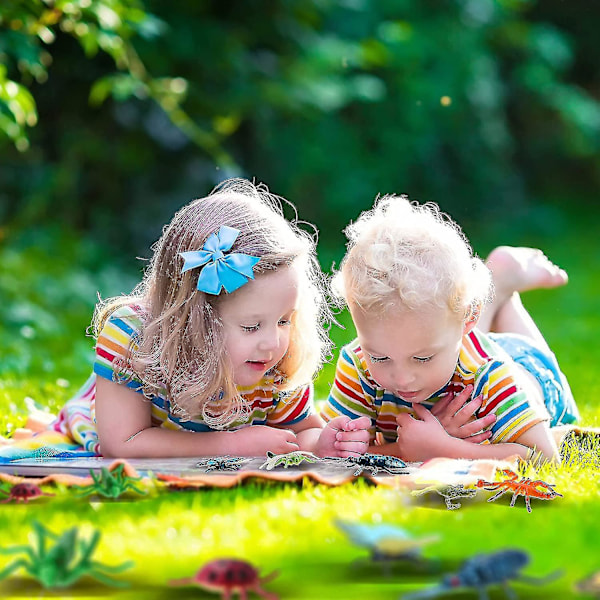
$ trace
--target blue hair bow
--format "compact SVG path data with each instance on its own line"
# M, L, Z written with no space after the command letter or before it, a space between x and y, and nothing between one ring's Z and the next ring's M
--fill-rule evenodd
M225 253L229 251L240 233L237 229L226 226L221 226L218 232L209 236L202 250L178 253L184 258L184 264L181 273L197 267L202 267L198 278L197 289L209 294L218 295L223 287L229 294L245 284L250 279L254 279L253 267L261 259L242 253Z

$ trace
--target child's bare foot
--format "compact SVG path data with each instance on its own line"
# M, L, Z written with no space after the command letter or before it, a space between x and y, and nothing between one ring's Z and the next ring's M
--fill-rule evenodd
M491 252L486 263L492 272L497 297L510 296L514 292L521 292L541 288L552 288L564 285L568 282L568 276L565 271L553 263L538 249L522 247L499 246Z
M491 252L486 262L492 273L494 285L494 296L490 304L484 306L477 326L483 331L504 331L521 332L526 331L516 325L513 318L511 326L507 325L506 312L507 307L515 308L521 305L518 293L540 288L552 288L564 285L569 281L567 273L549 260L540 250L524 247L499 246ZM522 315L519 321L524 320Z

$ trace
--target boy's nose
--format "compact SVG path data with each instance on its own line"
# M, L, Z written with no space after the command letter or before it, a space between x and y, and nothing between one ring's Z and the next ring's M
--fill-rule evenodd
M413 373L406 371L395 373L393 378L394 384L396 390L407 391L414 391L410 388L412 387L416 379Z

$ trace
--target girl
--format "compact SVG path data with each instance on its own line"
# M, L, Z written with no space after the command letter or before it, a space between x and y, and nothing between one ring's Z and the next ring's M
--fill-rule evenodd
M319 321L327 314L312 237L283 218L280 201L263 186L237 179L223 182L208 197L193 201L177 213L160 238L142 282L129 296L115 298L97 306L93 327L97 340L94 373L80 393L63 408L54 428L68 434L88 450L110 457L173 457L211 455L262 455L268 450L279 454L301 449L332 456L345 456L366 450L368 420L352 421L346 417L332 421L325 428L313 405L311 380L330 344Z
M498 248L490 257L499 296L482 318L482 309L491 292L491 272L473 253L460 228L435 205L410 203L407 197L386 196L377 201L373 210L362 215L348 230L349 249L334 283L348 305L359 337L343 349L338 362L336 378L323 415L327 421L342 415L353 417L368 416L371 420L371 443L382 433L383 445L371 447L370 451L396 455L406 460L421 461L438 456L461 458L503 458L516 454L525 458L539 452L546 459L557 458L557 448L549 427L573 421L579 416L570 389L542 335L522 305L517 290L529 288L536 281L549 288L566 282L566 274L547 261L541 253L528 249ZM493 326L510 333L487 334L475 327L480 321L485 330Z

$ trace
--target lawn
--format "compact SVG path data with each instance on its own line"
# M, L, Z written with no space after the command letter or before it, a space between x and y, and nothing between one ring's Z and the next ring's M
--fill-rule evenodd
M597 446L582 462L543 470L538 474L564 495L551 502L532 501L532 513L526 511L521 497L511 509L508 496L488 504L489 492L481 492L476 500L464 500L462 508L449 512L439 496L428 496L417 503L408 493L372 486L361 480L335 489L313 484L290 485L255 482L230 490L170 491L155 485L147 496L127 495L124 500L95 502L75 497L66 489L57 489L54 498L42 498L28 505L0 505L1 547L31 543L32 522L37 520L56 533L77 525L85 537L96 527L103 533L95 557L102 563L116 565L132 559L134 566L116 578L130 584L124 589L108 587L86 578L69 590L54 593L44 589L20 571L0 584L1 598L142 598L150 600L176 597L168 580L189 576L211 558L234 556L250 560L265 575L277 569L279 575L264 587L282 598L394 598L425 585L432 585L470 556L510 547L522 548L532 555L524 574L541 577L560 569L563 575L546 585L513 584L520 598L585 598L574 590L574 583L600 568L597 543L600 538L600 489ZM17 239L8 235L0 249L0 296L4 310L0 344L3 359L0 368L0 434L8 435L23 423L28 406L35 404L55 412L86 378L91 365L93 340L84 336L98 289L105 296L129 290L135 281L132 264L116 267L92 244L50 229ZM600 248L593 219L583 219L547 231L480 234L474 247L483 254L498 242L539 245L570 273L570 284L561 290L532 292L524 298L567 373L586 425L600 426L600 386L595 376L600 354L596 338L600 328L597 275L600 264ZM387 575L380 565L367 561L368 551L352 545L334 523L335 518L372 524L389 523L404 527L416 537L438 534L439 540L425 547L423 565L396 564ZM318 397L324 398L333 375L332 363L323 370L316 385ZM215 595L191 588L178 588L177 598L209 598ZM334 328L331 335L338 345L351 338L351 329ZM0 555L0 570L16 556ZM504 598L502 589L493 589L491 598ZM472 591L453 598L476 598Z

